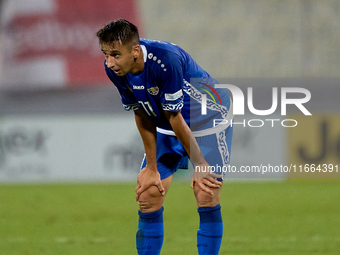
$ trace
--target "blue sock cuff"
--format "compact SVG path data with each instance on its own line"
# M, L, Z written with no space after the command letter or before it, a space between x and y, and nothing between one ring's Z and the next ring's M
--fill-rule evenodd
M197 209L198 212L200 216L200 221L201 223L218 222L222 222L222 218L220 210L221 208L220 204L217 205L213 207L201 207Z
M143 213L139 211L138 212L138 213L140 217L139 221L144 222L155 223L159 223L163 222L163 217L162 217L164 209L164 207L163 207L157 211L149 213Z
M202 212L202 213L211 211L220 210L221 208L220 204L217 205L213 207L201 207L196 210L200 213Z

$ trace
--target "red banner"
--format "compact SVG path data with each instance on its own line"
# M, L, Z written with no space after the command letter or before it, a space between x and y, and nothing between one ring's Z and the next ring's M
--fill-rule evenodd
M109 83L105 73L103 65L104 58L100 50L98 40L95 35L96 31L111 21L121 18L127 19L139 27L139 20L137 16L137 8L134 0L38 0L8 0L3 3L2 15L2 48L3 52L1 82L2 87L43 87L84 86L94 86Z

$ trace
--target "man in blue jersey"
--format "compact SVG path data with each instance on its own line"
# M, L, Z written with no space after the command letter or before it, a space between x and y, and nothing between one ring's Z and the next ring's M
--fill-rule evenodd
M163 222L163 203L174 174L178 168L186 168L189 157L195 169L191 184L196 198L200 220L199 230L197 232L197 245L199 254L218 254L220 248L223 232L223 226L220 208L220 195L223 178L223 172L215 170L229 165L232 131L232 127L225 125L213 125L215 119L231 119L231 102L227 90L215 89L214 86L217 82L194 61L189 54L176 45L162 41L152 41L139 38L137 27L125 20L120 19L108 24L97 32L101 49L105 56L105 71L120 93L123 105L126 110L133 110L137 126L143 141L145 152L141 170L137 178L136 196L139 206L139 221L136 239L138 254L160 254L162 246L164 233ZM204 99L207 113L201 114L201 104ZM211 95L212 100L205 98L207 94ZM216 166L212 172L211 166Z

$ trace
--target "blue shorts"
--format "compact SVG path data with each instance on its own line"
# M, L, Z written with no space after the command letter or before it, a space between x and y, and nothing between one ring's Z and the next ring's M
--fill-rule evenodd
M223 180L225 172L223 168L228 167L230 163L231 143L232 139L233 127L229 126L228 128L217 133L196 138L198 144L205 159L209 165L214 167L214 173L221 175ZM183 169L188 169L188 154L176 136L167 135L157 132L157 167L162 179L164 179L170 176L180 168ZM146 166L146 158L145 154L141 165L141 169Z

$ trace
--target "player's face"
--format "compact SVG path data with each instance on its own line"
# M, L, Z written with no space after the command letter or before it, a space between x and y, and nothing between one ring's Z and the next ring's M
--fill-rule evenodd
M107 67L114 71L118 76L123 76L129 73L136 73L137 65L136 61L140 51L139 45L133 45L135 46L128 45L124 45L119 42L112 44L101 44L101 49L105 56Z

